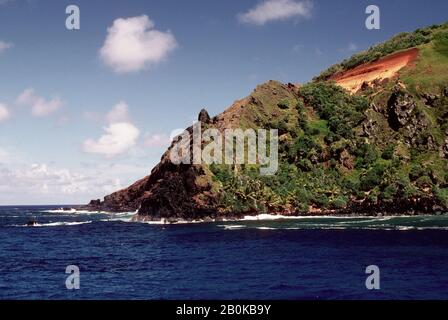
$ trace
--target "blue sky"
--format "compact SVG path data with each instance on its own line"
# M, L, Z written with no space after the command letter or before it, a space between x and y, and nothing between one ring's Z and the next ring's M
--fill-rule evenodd
M99 198L148 174L168 145L170 133L175 129L189 127L203 106L212 114L220 113L235 100L248 95L256 85L270 79L286 82L306 82L328 66L395 34L433 24L445 22L448 9L448 1L389 0L385 1L339 0L256 0L234 1L198 0L181 1L97 0L0 0L0 204L65 204L86 203L92 198ZM369 4L376 4L381 9L381 30L366 30L364 23L366 18L365 9ZM67 30L65 26L65 8L71 4L77 5L81 12L81 30ZM129 29L134 30L133 38L127 39ZM266 2L277 2L273 7L266 6ZM110 147L110 139L117 143Z

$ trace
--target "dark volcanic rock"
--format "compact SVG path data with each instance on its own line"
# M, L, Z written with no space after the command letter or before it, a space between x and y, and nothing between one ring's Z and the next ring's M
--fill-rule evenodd
M412 97L412 96L395 86L394 91L389 100L388 105L388 113L389 125L393 130L397 131L404 126L410 121L412 114L416 106L415 102Z
M440 98L441 97L437 95L424 93L422 96L425 104L426 105L430 107L434 107L436 103Z
M211 119L208 113L205 109L202 109L199 114L198 118L198 122L199 121L206 124L210 123Z

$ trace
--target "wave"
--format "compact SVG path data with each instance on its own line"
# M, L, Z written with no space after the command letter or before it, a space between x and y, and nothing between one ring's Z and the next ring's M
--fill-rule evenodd
M95 214L114 215L127 215L131 214L133 215L137 213L137 211L133 212L117 212L119 213L104 211L99 211L79 210L74 208L68 209L61 208L57 209L53 209L41 211L41 212L46 213L51 213L60 214L60 213L67 214L77 214L88 215Z
M192 224L198 224L203 223L210 222L210 221L200 220L191 220L193 221L182 220L172 221L172 220L161 218L163 219L157 220L145 220L135 221L131 219L131 222L135 222L140 223L152 225L171 225ZM212 222L216 222L214 221L212 221Z
M218 225L218 227L222 227L222 228L231 230L234 229L238 229L247 228L247 226L245 225Z
M42 223L35 223L34 225L30 226L26 224L24 225L12 225L15 227L50 227L69 226L73 226L78 225L89 224L93 222L91 221L83 221L81 222L60 222Z
M330 219L328 218L335 219L364 219L367 217L363 216L333 216L329 215L311 216L293 216L285 215L265 214L258 214L260 215L250 216L245 216L241 219L237 220L244 221L261 221L284 220L289 220L312 219ZM226 221L232 221L230 220L223 220Z

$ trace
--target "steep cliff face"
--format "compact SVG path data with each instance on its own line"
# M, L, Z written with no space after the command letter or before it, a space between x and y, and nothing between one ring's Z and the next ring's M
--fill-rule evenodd
M174 164L169 157L173 144L148 176L128 188L109 195L103 201L94 200L86 208L93 210L124 211L138 211L137 219L156 219L165 218L171 221L232 217L261 213L303 214L342 213L376 214L380 212L395 213L430 213L447 211L448 204L448 24L431 27L395 37L391 40L332 67L312 82L301 86L270 81L257 87L249 96L236 102L221 114L211 118L205 110L201 111L198 118L202 125L202 130L215 128L222 132L229 128L254 129L277 129L279 136L279 168L274 176L259 176L259 165L212 165ZM202 140L201 146L208 144ZM194 132L191 126L187 131Z

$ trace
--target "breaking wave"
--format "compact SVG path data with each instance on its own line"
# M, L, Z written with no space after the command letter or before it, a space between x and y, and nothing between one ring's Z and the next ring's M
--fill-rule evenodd
M31 226L27 224L21 225L15 225L13 226L20 227L51 227L68 226L72 226L85 224L89 224L93 222L94 221L90 221L72 222L61 222L40 223L36 223L32 225Z

